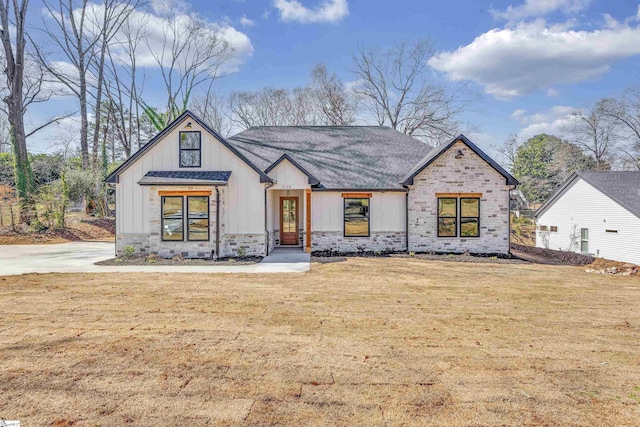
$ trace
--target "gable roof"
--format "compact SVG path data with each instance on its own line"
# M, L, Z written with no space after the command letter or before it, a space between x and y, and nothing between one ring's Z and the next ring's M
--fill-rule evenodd
M475 153L491 166L495 170L500 174L505 177L507 185L519 185L518 181L491 158L462 134L461 134L448 143L436 147L427 154L411 171L402 182L403 185L413 185L413 181L415 177L437 159L457 142L460 141L466 145Z
M188 117L212 135L226 147L250 167L257 172L260 177L260 182L271 182L271 179L259 168L250 161L222 136L205 123L197 116L187 110L170 123L167 127L160 132L146 144L142 147L123 163L106 178L104 182L111 183L118 182L118 178L121 173L159 142L166 135L175 129L184 119Z
M282 161L287 160L304 174L308 177L308 183L311 185L316 185L320 184L319 180L311 174L298 163L294 160L287 154L285 153L277 160L267 168L264 170L267 174L281 163Z
M336 189L376 189L403 190L401 182L406 173L415 165L416 160L424 157L432 147L416 139L388 127L372 126L267 126L250 128L230 138L229 141L253 163L264 170L271 170L273 165L282 160L284 156L311 178L310 182L315 179L317 188Z
M571 185L576 179L580 178L614 201L633 214L640 218L640 171L581 171L573 174L538 210L535 215L537 217L550 207L569 185Z

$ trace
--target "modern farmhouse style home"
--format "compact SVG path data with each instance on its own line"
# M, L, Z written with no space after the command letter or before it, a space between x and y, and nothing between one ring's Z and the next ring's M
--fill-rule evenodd
M585 171L574 173L536 212L537 225L536 246L578 252L619 261L640 264L640 171Z
M154 253L164 257L219 257L268 254L274 247L291 246L310 251L331 250L341 252L374 251L457 252L505 254L509 252L509 191L517 185L516 180L463 135L435 148L387 127L349 126L255 127L225 139L188 110L119 167L106 180L116 188L116 252L131 244L139 253Z

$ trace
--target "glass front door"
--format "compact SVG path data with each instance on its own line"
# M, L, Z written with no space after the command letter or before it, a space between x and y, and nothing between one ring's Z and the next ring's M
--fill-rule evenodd
M295 245L299 244L298 225L298 197L282 197L280 200L280 245Z

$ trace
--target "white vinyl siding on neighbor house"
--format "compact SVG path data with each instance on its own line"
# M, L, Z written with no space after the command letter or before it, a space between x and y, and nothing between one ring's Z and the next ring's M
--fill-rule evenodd
M245 233L264 234L264 184L261 184L258 173L238 157L211 134L187 117L151 149L145 153L120 174L119 182L116 186L116 230L118 234L147 234L161 230L150 230L149 186L139 186L138 181L149 171L176 171L180 170L199 171L232 171L228 183L228 187L220 204L225 204L224 217L219 220L224 226L223 233ZM185 130L185 124L192 121L191 131L201 131L201 167L180 168L179 155L179 132ZM214 192L211 198L216 198Z
M536 246L545 248L544 239L545 235L539 231L541 227L557 226L557 232L546 232L550 249L579 251L583 242L587 242L588 252L599 257L626 262L640 264L640 219L617 203L586 182L581 178L577 177L537 219ZM574 246L570 249L571 236L575 232ZM587 229L586 234L580 229ZM587 236L586 240L581 237Z

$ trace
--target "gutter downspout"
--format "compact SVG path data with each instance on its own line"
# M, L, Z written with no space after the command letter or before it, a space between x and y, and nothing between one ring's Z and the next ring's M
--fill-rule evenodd
M268 209L267 211L268 206L267 199L268 201L267 194L267 190L272 187L275 183L269 183L265 185L264 194L264 225L266 237L266 256L268 256L269 255L270 237L268 229Z
M409 189L407 189L405 199L405 233L406 251L408 254L409 250Z
M216 241L215 248L216 258L217 260L220 256L219 250L220 242L220 235L219 237L220 229L220 196L219 189L218 185L215 186L216 196Z

